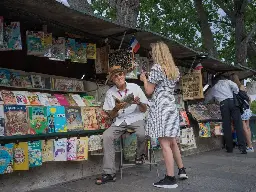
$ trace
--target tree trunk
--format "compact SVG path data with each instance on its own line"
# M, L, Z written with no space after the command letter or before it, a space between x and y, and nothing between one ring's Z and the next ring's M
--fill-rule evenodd
M71 8L72 8L83 13L88 13L92 14L93 12L93 10L91 6L88 2L87 0L68 0L68 2Z
M139 0L109 0L109 3L111 7L116 9L116 22L120 23L121 25L125 25L131 27L136 27L137 25L137 19L139 11Z
M204 49L206 50L209 55L210 56L216 58L218 57L218 55L216 47L214 43L214 40L212 32L210 26L208 22L208 15L203 6L202 0L194 0L195 7L197 11L199 24L201 29L203 44Z

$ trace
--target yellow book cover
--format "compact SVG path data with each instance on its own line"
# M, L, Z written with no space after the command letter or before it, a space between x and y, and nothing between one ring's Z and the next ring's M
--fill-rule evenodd
M26 142L21 142L19 143L14 145L14 161L13 170L29 170L29 166L28 149L28 143Z
M88 159L88 137L82 137L79 139L77 139L77 161L89 160Z
M42 141L42 160L43 162L54 161L54 149L53 140L48 140L46 141Z
M88 59L92 59L96 60L96 44L88 43L86 48L87 58Z

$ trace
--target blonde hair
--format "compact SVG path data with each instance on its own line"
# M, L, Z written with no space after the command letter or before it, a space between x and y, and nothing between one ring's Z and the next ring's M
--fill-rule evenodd
M236 83L239 89L242 87L242 84L239 79L238 75L234 74L231 76L231 80L235 83Z
M174 62L174 60L170 51L167 45L163 42L159 42L151 44L152 52L152 57L155 63L160 65L161 67L164 71L168 79L170 79L174 80L178 78L179 74L178 68L176 66Z

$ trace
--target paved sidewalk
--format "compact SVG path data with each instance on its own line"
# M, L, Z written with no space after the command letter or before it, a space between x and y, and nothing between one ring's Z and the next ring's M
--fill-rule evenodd
M158 180L155 168L150 172L148 166L130 168L124 171L123 180L118 179L115 183L110 183L100 186L95 185L94 182L95 177L89 178L62 184L43 189L32 191L35 192L155 192L162 191L185 192L256 192L256 152L245 155L240 155L236 149L233 154L228 154L223 151L208 152L198 155L191 156L183 158L189 177L188 181L178 181L179 187L176 189L169 190L153 188L152 183ZM162 163L159 168L162 177L165 172Z

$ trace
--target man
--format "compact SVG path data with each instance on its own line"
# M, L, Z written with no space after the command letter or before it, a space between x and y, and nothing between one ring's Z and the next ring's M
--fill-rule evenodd
M144 159L145 145L145 140L144 115L145 111L146 113L148 100L142 90L139 86L133 83L127 83L125 80L125 74L123 70L118 66L113 66L109 71L108 80L111 80L115 85L107 91L105 100L103 108L108 114L110 118L114 120L112 125L103 133L103 148L104 152L103 163L103 173L101 177L96 180L96 184L102 184L108 182L112 182L116 180L114 140L122 135L127 128L135 130L137 137L137 156L135 160L137 164L142 164ZM134 96L134 100L131 105L129 105L121 100L132 93ZM118 103L115 98L119 99Z
M236 131L237 135L239 148L242 154L247 154L246 149L243 131L240 108L235 105L235 104L233 96L233 93L238 94L239 90L238 86L235 83L220 76L217 76L214 80L214 86L210 89L205 98L205 102L208 102L214 98L220 103L220 107L223 124L224 137L226 144L226 149L228 153L232 153L233 151L233 141L232 136L231 121L231 117L232 117Z

